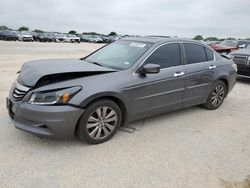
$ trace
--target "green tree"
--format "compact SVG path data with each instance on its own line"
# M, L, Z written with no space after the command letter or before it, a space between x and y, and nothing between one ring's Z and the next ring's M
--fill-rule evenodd
M195 36L193 39L196 40L203 40L203 37L200 35Z
M113 31L109 33L109 36L116 36L117 34L117 33Z
M81 34L90 35L100 35L98 33L94 32L84 32Z
M10 29L6 26L5 25L1 25L0 28L0 30L12 30Z
M205 38L205 41L219 41L219 38L215 37L209 37Z
M229 37L227 38L225 39L227 40L235 40L235 38Z
M18 31L29 31L29 28L24 26L23 26L19 28Z
M40 33L44 33L44 31L39 29L35 29L34 31L33 29L33 32Z
M74 35L78 33L74 30L72 30L67 33L69 34L74 34Z

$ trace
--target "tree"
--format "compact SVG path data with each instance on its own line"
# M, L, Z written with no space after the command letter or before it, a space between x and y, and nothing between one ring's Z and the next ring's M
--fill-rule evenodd
M19 28L18 31L29 31L29 28L24 26L23 26Z
M35 30L32 31L34 32L39 33L43 33L45 32L39 29L35 29Z
M6 26L5 25L1 25L0 28L0 30L12 30L10 29Z
M116 32L113 31L109 33L109 36L116 36L117 35Z
M195 36L193 39L196 40L203 40L203 37L200 35Z
M69 34L74 34L74 35L78 33L74 30L72 30L67 33Z
M219 41L219 38L215 37L209 37L205 38L205 41Z
M226 38L226 40L235 40L235 38L229 37L230 38Z
M98 33L94 32L83 32L83 34L88 35L100 35Z

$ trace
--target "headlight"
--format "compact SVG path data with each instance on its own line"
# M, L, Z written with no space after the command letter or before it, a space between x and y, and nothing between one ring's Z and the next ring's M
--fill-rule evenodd
M50 91L40 92L36 92L32 94L28 102L28 103L33 104L44 105L61 104L67 104L70 99L78 92L82 89L81 88L80 86L76 86L76 87L67 88L65 89L61 89Z

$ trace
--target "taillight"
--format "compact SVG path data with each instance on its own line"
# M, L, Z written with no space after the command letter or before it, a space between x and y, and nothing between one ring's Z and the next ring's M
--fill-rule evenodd
M237 72L238 68L237 70L237 66L234 62L234 64L232 64L233 69Z

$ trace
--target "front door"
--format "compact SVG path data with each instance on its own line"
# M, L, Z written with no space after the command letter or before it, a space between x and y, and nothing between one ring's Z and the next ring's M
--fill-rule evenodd
M155 74L148 74L144 75L140 73L134 74L132 80L132 85L130 88L130 94L132 98L133 113L136 118L139 118L157 114L167 111L180 108L182 106L182 102L184 90L184 84L185 76L184 67L181 62L182 62L180 49L180 45L177 43L168 43L170 44L165 44L157 48L144 62L143 66L146 64L160 64L161 68L160 72Z

